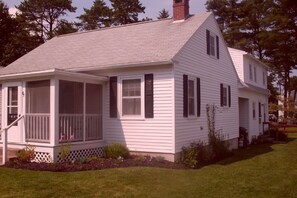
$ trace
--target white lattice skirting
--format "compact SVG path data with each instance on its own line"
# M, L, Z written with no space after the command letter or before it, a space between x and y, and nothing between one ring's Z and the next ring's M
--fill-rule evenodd
M35 160L34 158L33 162L37 162L39 163L43 162L48 163L52 163L53 161L51 156L50 153L44 152L35 152Z
M103 147L99 147L97 148L84 149L78 150L74 150L70 151L70 152L66 159L63 159L69 161L73 161L75 160L87 158L94 157L102 157L103 155ZM57 156L57 162L61 162L63 161L61 155L61 151Z

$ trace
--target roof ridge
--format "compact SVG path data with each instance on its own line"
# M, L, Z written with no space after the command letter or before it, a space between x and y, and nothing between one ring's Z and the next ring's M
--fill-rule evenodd
M87 33L101 31L113 29L127 27L132 26L145 24L150 23L160 22L163 21L172 20L172 16L171 18L160 19L148 21L141 21L133 23L120 25L116 26L105 27L101 28L94 29L92 30L82 31L71 33L55 36L58 38L61 37L71 36L74 35Z

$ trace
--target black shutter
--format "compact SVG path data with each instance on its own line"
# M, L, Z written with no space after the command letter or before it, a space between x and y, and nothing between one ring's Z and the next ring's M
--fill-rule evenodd
M200 82L200 78L197 78L197 117L200 117L201 113L201 89Z
M153 118L154 116L154 111L153 90L153 74L145 74L145 118Z
M219 42L219 38L220 37L216 36L216 41L217 55L217 59L221 58L220 57L220 53Z
M229 102L228 100L229 104L229 107L231 107L231 88L232 87L228 86L228 96Z
M210 55L210 31L208 30L206 30L206 34L207 48L207 54Z
M220 84L220 101L222 108L224 106L223 101L223 84Z
M183 75L183 113L184 117L188 117L188 77L187 75Z
M117 77L110 77L110 118L117 118Z

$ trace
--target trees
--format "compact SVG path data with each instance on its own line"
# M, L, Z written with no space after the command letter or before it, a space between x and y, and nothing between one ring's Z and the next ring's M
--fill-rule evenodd
M89 9L84 8L84 12L86 12L77 18L81 20L81 24L80 22L79 25L81 28L81 29L88 30L99 28L106 27L110 26L112 22L111 19L112 15L112 11L106 4L103 0L95 0L93 6Z
M110 0L112 8L112 13L113 11L112 18L112 24L115 25L120 25L125 24L134 23L139 21L138 16L141 13L145 13L145 7L138 1L140 0L124 0L126 1L118 0Z
M287 105L290 81L290 74L294 68L296 70L297 60L297 3L293 0L218 0L209 0L206 4L208 10L212 10L216 16L226 41L229 46L244 50L267 62L272 69L273 74L277 77L278 83L284 87L284 108L287 109ZM287 114L285 111L284 115L286 119Z
M66 20L62 21L61 17L66 15L68 11L69 12L75 12L76 8L72 6L72 0L23 0L19 6L15 7L20 10L21 14L19 16L22 20L28 24L27 28L33 33L38 36L44 41L52 38L55 34L55 32L58 28L63 22L65 25L65 21Z
M125 24L134 23L139 21L138 16L140 13L144 13L145 7L137 0L128 0L124 1L120 0L110 0L111 4L111 8L109 8L103 0L95 0L94 3L90 9L84 9L84 13L77 18L82 22L78 23L80 28L84 30L88 30L105 27L114 26ZM146 17L140 21L148 21L152 19Z
M27 31L25 27L28 26L18 17L14 18L9 15L8 8L1 0L0 3L0 41L0 66L6 66L33 49L38 46L42 42L37 37L31 34Z
M169 13L166 9L162 9L159 13L159 16L156 18L161 19L169 18Z

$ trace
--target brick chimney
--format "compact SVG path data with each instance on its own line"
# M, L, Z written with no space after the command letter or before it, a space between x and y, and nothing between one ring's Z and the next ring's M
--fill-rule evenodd
M187 19L189 15L189 0L173 0L173 19L174 21L183 20Z

